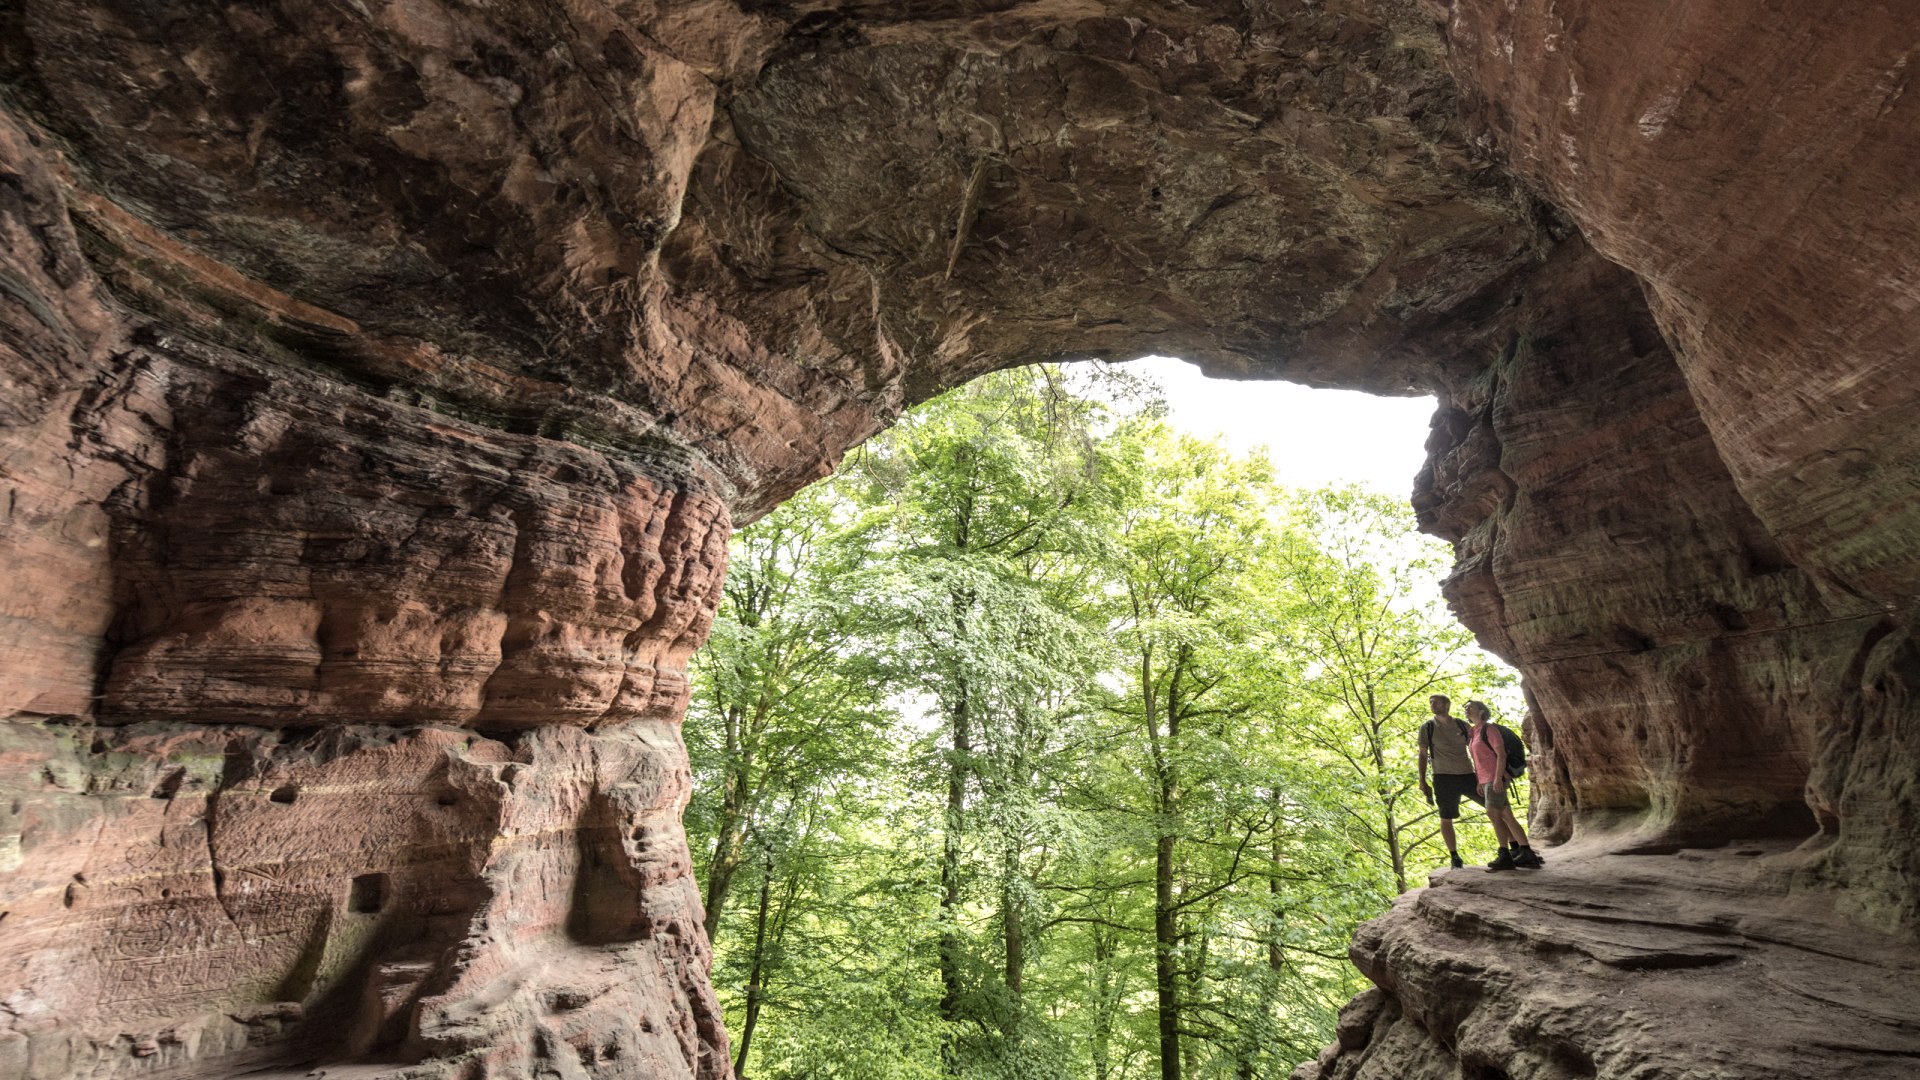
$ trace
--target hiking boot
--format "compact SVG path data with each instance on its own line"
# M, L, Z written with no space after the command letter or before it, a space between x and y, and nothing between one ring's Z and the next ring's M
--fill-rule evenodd
M1544 867L1544 860L1530 847L1521 851L1513 860L1513 864L1516 868L1537 869Z
M1456 852L1450 852L1450 868L1457 869L1463 868L1464 864L1460 855Z
M1502 849L1498 856L1489 863L1487 867L1488 871L1500 871L1513 868L1517 865L1513 852L1508 849Z

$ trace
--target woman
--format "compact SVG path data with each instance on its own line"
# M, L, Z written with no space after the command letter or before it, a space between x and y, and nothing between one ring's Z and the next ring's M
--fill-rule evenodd
M1487 814L1501 843L1501 853L1487 866L1491 871L1511 868L1540 868L1544 862L1530 847L1525 833L1512 811L1507 792L1509 778L1506 772L1506 740L1496 725L1490 723L1490 710L1481 701L1469 701L1465 708L1471 727L1468 739L1468 750L1475 767L1476 778Z

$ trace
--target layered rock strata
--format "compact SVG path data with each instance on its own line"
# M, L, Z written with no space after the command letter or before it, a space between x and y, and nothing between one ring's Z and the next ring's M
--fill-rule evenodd
M1760 896L1901 941L1920 928L1915 535L1913 167L1920 154L1906 65L1920 26L1894 6L1350 0L1259 5L1099 3L469 5L448 0L27 3L0 9L0 478L6 489L1 761L0 1076L184 1076L341 1060L423 1076L723 1076L728 1069L678 817L687 778L676 726L724 567L726 532L820 474L910 402L1007 363L1175 351L1226 377L1283 377L1442 399L1415 506L1461 556L1447 591L1470 627L1527 675L1542 832L1578 842L1522 895L1451 881L1368 930L1355 956L1381 985L1319 1067L1336 1076L1676 1068L1620 1023L1563 1053L1549 1035L1591 1012L1611 973L1578 1000L1527 993L1583 947L1486 952L1511 904L1560 905L1604 852L1663 853L1759 836L1740 872ZM1430 997L1466 981L1507 1027L1474 1057ZM1442 988L1417 943L1436 920L1464 942ZM1685 868L1645 888L1685 899ZM1850 978L1851 950L1816 978ZM1687 976L1725 986L1731 963Z
M1294 1073L1295 1080L1451 1080L1458 1077L1612 1078L1837 1076L1890 1080L1912 1076L1920 1045L1909 993L1920 955L1913 945L1833 922L1825 904L1795 897L1770 865L1794 859L1781 845L1736 846L1669 857L1622 856L1578 844L1560 850L1553 874L1491 876L1474 869L1436 872L1432 887L1403 896L1389 913L1364 927L1351 949L1357 964L1377 985L1342 1011L1338 1042Z
M1915 379L1920 289L1909 256L1920 242L1920 199L1910 181L1920 157L1920 100L1907 92L1920 23L1896 5L1791 4L1759 12L1720 3L1680 10L1656 2L1506 5L1468 0L1452 5L1448 34L1472 123L1511 166L1566 210L1601 254L1635 273L1744 512L1770 539L1750 568L1793 568L1818 593L1815 604L1739 590L1773 610L1776 622L1803 624L1814 638L1755 664L1734 658L1709 683L1763 689L1769 699L1728 718L1766 743L1804 742L1808 756L1805 802L1836 851L1819 872L1853 916L1908 933L1920 922L1920 823L1917 819L1920 657L1913 625L1920 586L1920 381ZM1764 624L1735 620L1711 647L1732 657ZM1663 537L1679 558L1692 558L1693 536ZM1682 707L1711 697L1689 687Z
M528 1076L544 1061L621 1076L725 1075L725 1039L707 980L700 905L678 820L689 782L679 732L689 655L706 634L724 569L729 522L723 478L672 444L590 445L514 432L382 397L303 368L242 353L127 311L91 275L59 189L19 126L5 129L8 323L6 686L0 796L5 808L0 1075L35 1077L221 1075L253 1063L354 1058L440 1062L428 1074ZM261 288L248 301L320 318ZM168 250L181 274L218 272Z

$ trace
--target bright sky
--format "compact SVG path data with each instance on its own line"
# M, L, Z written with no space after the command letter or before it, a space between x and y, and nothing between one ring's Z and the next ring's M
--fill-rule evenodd
M1195 366L1174 358L1158 356L1127 363L1127 371L1150 376L1163 387L1172 425L1199 437L1220 436L1236 454L1265 444L1282 482L1303 489L1351 481L1404 500L1424 460L1424 444L1435 405L1432 397L1381 397L1350 391L1315 389L1280 381L1236 381L1205 378Z
M1302 489L1352 481L1405 501L1410 496L1413 480L1425 460L1424 445L1435 403L1431 397L1380 397L1352 391L1317 389L1280 381L1236 381L1205 378L1194 366L1175 358L1158 356L1128 363L1125 369L1160 383L1170 411L1169 422L1179 429L1200 437L1219 436L1236 454L1265 444L1282 482ZM1482 687L1479 693L1507 723L1517 725L1526 708L1516 687ZM1505 662L1477 648L1473 650L1503 668ZM1438 603L1438 580L1429 583Z

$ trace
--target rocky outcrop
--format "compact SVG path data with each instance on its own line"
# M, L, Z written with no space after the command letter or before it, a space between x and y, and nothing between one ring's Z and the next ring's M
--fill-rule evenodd
M1889 5L1790 5L1761 15L1718 4L1678 12L1663 3L1502 5L1471 0L1453 5L1448 32L1472 117L1504 159L1573 216L1599 252L1636 274L1739 500L1772 541L1760 564L1793 567L1817 592L1818 604L1780 600L1778 617L1828 639L1740 660L1710 681L1770 687L1774 700L1738 725L1775 724L1766 741L1803 740L1809 753L1805 802L1837 849L1820 878L1843 883L1848 911L1888 929L1920 926L1914 785L1920 655L1912 636L1920 580L1920 517L1911 493L1920 477L1920 387L1915 381L1916 285L1906 256L1920 240L1909 176L1920 157L1920 101L1907 94L1909 60L1920 39L1913 16ZM1751 639L1753 627L1733 625L1716 647L1729 655Z
M181 1076L348 1058L417 1075L718 1076L728 1071L680 829L685 663L710 621L729 531L826 470L913 400L1011 362L1174 351L1225 377L1279 377L1442 398L1415 506L1461 556L1447 591L1470 627L1527 674L1541 831L1574 842L1519 895L1451 880L1376 924L1356 952L1383 992L1355 1012L1325 1073L1515 1069L1679 1068L1618 1022L1564 1051L1549 1036L1598 1001L1531 992L1589 944L1476 952L1436 975L1422 919L1493 941L1509 904L1552 907L1619 865L1674 867L1675 850L1759 839L1736 864L1755 895L1901 941L1918 929L1915 477L1913 111L1904 73L1919 26L1891 5L1786 5L1364 0L1264 4L961 2L916 5L282 0L251 5L30 1L0 10L0 452L5 810L0 840L0 1076ZM1504 1032L1475 1057L1431 998L1465 979ZM1692 862L1645 887L1683 909ZM1731 979L1718 960L1685 977Z
M1738 846L1666 857L1624 856L1580 845L1559 849L1552 873L1493 875L1474 869L1436 872L1432 887L1408 894L1356 937L1353 959L1377 985L1342 1011L1337 1042L1294 1074L1296 1080L1446 1080L1459 1077L1613 1078L1839 1076L1892 1080L1912 1076L1920 1045L1908 992L1920 950L1832 921L1825 905L1794 897L1771 867L1795 857L1780 845Z
M1881 612L1831 603L1783 553L1741 498L1630 275L1571 241L1530 278L1501 316L1478 323L1457 338L1460 355L1491 360L1483 368L1463 366L1448 390L1414 499L1424 527L1455 542L1458 560L1446 590L1457 611L1489 647L1523 666L1539 763L1533 795L1534 827L1558 842L1587 827L1617 830L1621 844L1648 850L1739 836L1810 835L1816 826L1804 794L1818 715L1843 699L1841 665L1877 633ZM1816 703L1780 672L1825 663L1806 677L1830 691Z

